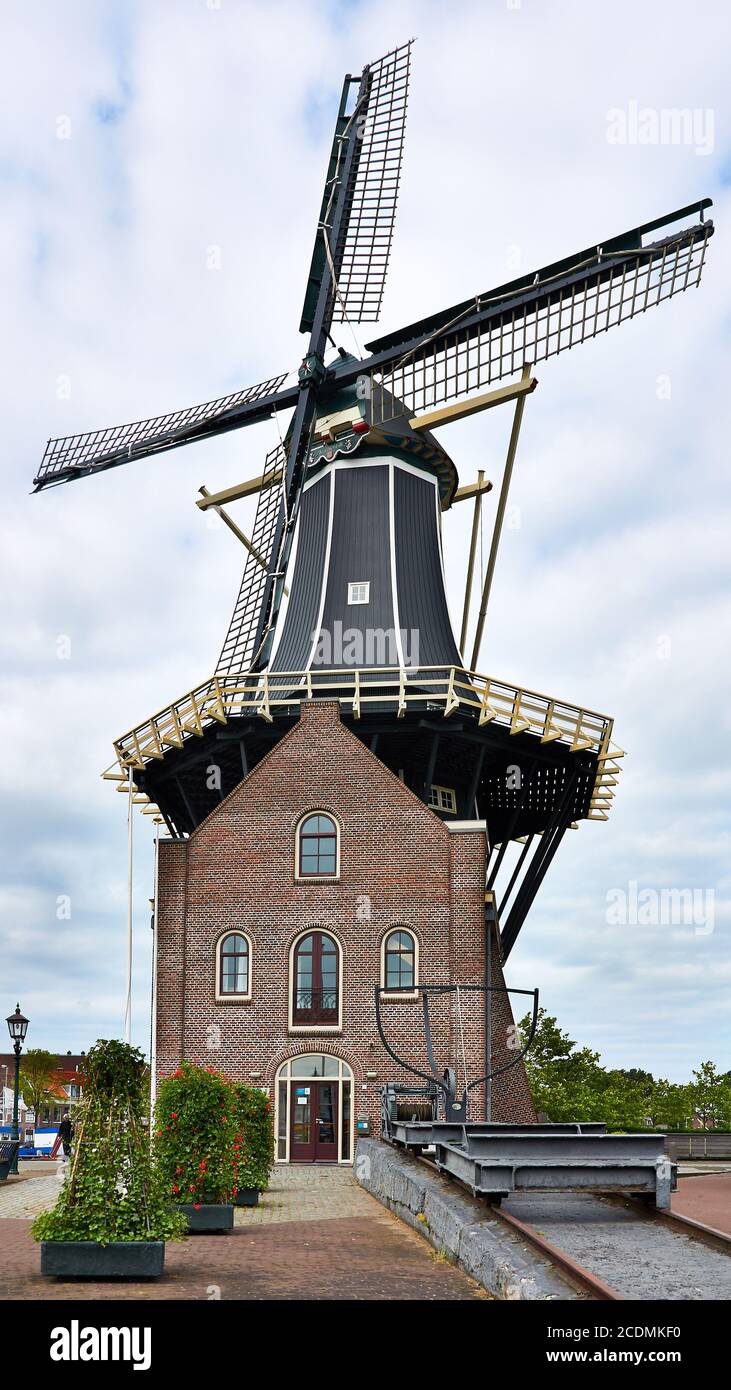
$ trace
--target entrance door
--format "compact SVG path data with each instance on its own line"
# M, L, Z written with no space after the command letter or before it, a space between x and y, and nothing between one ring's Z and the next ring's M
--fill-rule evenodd
M303 1080L291 1082L290 1121L290 1162L336 1162L338 1157L337 1128L337 1103L338 1083L334 1081Z

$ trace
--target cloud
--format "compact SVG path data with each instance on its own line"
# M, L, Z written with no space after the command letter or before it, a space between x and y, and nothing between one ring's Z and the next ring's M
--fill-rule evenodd
M567 836L509 964L512 983L542 986L546 1007L607 1058L684 1076L702 1054L728 1065L728 916L705 939L607 926L606 890L633 880L728 891L728 496L722 413L727 391L728 184L726 14L703 2L691 27L680 0L617 1L612 20L576 0L519 6L477 3L269 4L240 0L59 7L46 0L6 16L2 71L6 124L0 147L0 254L9 327L3 342L5 485L2 525L3 883L2 978L32 1016L34 1042L77 1050L121 1025L125 941L125 801L97 776L111 758L113 737L211 672L242 572L237 542L193 506L201 482L220 488L256 472L277 436L268 424L32 498L27 493L46 438L195 403L298 364L297 326L342 74L417 33L403 184L382 325L384 331L710 193L719 222L702 288L539 370L540 386L528 402L512 493L521 524L503 537L480 663L482 670L611 714L628 759L610 821ZM704 158L685 145L618 145L607 142L607 112L631 103L714 111L714 150ZM443 432L465 481L483 466L496 485L485 513L487 545L510 421L498 410ZM150 825L137 818L135 1036L146 1044L151 864ZM469 508L445 519L451 609L460 612ZM61 927L53 904L70 893L74 915ZM236 515L246 530L253 506L240 503Z

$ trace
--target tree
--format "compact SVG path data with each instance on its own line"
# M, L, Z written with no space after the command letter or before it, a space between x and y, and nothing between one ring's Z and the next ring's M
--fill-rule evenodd
M40 1112L49 1095L49 1088L56 1069L56 1055L42 1049L30 1049L24 1054L20 1080L21 1093L26 1106L34 1111L37 1124L41 1117Z
M599 1054L586 1047L581 1048L560 1029L556 1019L541 1009L534 1041L526 1057L527 1073L536 1109L553 1122L604 1122L609 1131L638 1129L646 1126L648 1120L656 1127L670 1129L684 1128L695 1110L712 1115L718 1125L731 1120L731 1089L708 1062L697 1074L697 1087L674 1085L662 1079L656 1083L651 1073L641 1068L607 1070L601 1064ZM529 1019L527 1015L519 1025L523 1037L529 1033Z
M673 1083L660 1077L654 1084L649 1110L654 1126L661 1129L680 1130L690 1128L694 1107L691 1086Z
M695 1110L703 1129L728 1128L731 1121L731 1090L725 1077L719 1073L714 1063L710 1060L700 1064L699 1068L693 1072L694 1081L689 1088Z

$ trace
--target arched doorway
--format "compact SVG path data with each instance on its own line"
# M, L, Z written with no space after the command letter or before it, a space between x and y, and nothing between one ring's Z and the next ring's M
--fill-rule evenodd
M353 1147L353 1076L351 1068L340 1058L326 1054L308 1053L288 1059L278 1069L275 1085L275 1119L277 1140L276 1161L280 1163L351 1163Z

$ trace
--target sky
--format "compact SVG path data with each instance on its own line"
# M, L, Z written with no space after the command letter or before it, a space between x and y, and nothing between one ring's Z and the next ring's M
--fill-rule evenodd
M4 9L0 151L0 268L6 323L2 349L5 487L0 523L2 775L0 858L0 973L6 1014L19 1002L31 1021L27 1044L74 1052L122 1031L126 942L126 825L124 800L99 775L111 763L113 739L212 672L240 579L243 553L232 534L194 506L199 486L220 489L257 473L277 438L274 421L31 497L29 489L47 438L185 407L296 367L303 346L297 328L342 77L412 36L417 37L396 232L381 322L354 330L363 341L708 195L717 225L701 287L536 370L540 386L528 401L479 666L484 673L611 715L626 759L609 822L584 824L565 838L509 962L508 984L533 988L567 1031L613 1066L640 1066L679 1081L706 1057L730 1068L731 902L729 875L730 502L726 476L730 159L727 66L730 19L723 0L588 3L584 0L492 0L257 3L252 0L30 0ZM510 424L509 412L495 409L441 431L465 483L482 467L496 485L484 511L486 553ZM150 817L136 819L133 1041L148 1047L153 846ZM445 519L446 568L453 616L460 614L471 511L457 506ZM695 921L674 912L663 890L695 892ZM661 115L688 111L680 141L670 139ZM246 532L253 503L230 509Z

